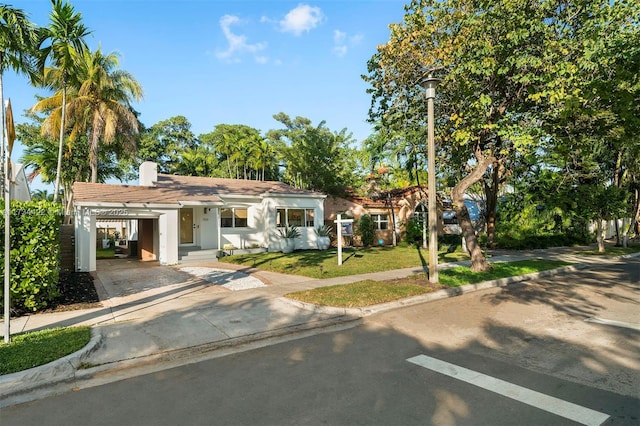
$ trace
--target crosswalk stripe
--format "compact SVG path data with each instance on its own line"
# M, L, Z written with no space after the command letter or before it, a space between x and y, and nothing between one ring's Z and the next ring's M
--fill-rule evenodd
M462 367L424 355L420 355L407 359L407 361L438 373L443 374L526 404L588 426L599 426L608 419L609 415L520 386Z

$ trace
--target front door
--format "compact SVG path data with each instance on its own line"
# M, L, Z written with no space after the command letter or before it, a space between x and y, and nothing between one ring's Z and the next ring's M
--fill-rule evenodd
M181 208L180 211L180 244L183 245L194 244L194 213L193 208Z

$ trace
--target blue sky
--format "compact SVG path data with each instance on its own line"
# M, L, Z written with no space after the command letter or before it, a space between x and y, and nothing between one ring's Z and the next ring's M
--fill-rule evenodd
M271 117L278 112L307 117L315 124L325 119L328 128L338 131L346 127L359 142L372 132L366 120L371 98L366 92L367 86L360 76L366 72L366 63L376 51L376 47L389 39L388 24L402 21L404 1L392 0L291 2L287 1L127 0L76 0L70 2L82 14L84 24L93 32L86 40L93 50L99 45L104 52L117 51L121 56L120 68L132 73L143 86L144 99L133 106L141 113L140 120L148 127L171 116L184 115L189 120L196 135L209 132L219 123L250 125L264 132L281 126ZM16 122L23 122L22 112L34 103L34 95L47 93L29 86L25 79L8 71L4 77L5 96L11 99ZM48 24L51 3L45 0L9 1L10 5L26 11L34 23L43 26ZM21 154L21 146L17 145L12 158L16 161Z

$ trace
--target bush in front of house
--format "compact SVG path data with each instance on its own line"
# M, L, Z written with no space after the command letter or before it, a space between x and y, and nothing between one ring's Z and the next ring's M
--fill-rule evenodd
M357 222L356 230L356 234L361 237L361 241L363 246L372 246L374 242L375 236L375 229L373 220L369 214L363 214Z
M60 255L60 239L59 234L62 217L60 205L45 201L12 201L10 219L10 266L11 309L15 312L35 311L44 308L59 294L57 287L59 275ZM4 278L4 217L2 217L0 228L0 273ZM0 291L0 307L4 308L4 287ZM0 201L0 207L4 213L4 202Z

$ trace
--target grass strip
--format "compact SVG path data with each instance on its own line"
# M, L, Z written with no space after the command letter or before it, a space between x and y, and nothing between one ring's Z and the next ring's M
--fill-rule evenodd
M89 343L91 336L91 328L88 326L62 327L12 335L10 344L0 342L0 375L3 375L25 370L49 363L79 350Z
M568 265L571 263L557 260L535 259L510 262L502 262L492 263L492 270L485 272L472 272L469 267L459 266L439 271L439 279L440 283L448 287L456 287L464 285L510 277L533 273L557 268Z
M366 248L344 248L343 253L343 263L340 267L337 263L337 249L332 249L323 251L315 250L301 250L286 254L278 252L268 252L264 253L235 255L221 258L220 261L230 263L243 265L269 271L304 276L314 278L329 278L397 269L426 266L428 261L428 250L412 247L368 247ZM447 254L446 246L439 254L439 263L444 263L470 259L468 255L459 251Z
M347 284L322 287L310 290L288 293L285 297L313 304L348 308L369 306L427 293L443 287L452 287L543 271L569 265L567 262L551 260L526 260L517 262L501 263L494 263L491 271L485 272L471 272L469 267L456 267L439 271L440 287L429 285L427 276L414 276L404 280L400 279L392 282L367 280Z

